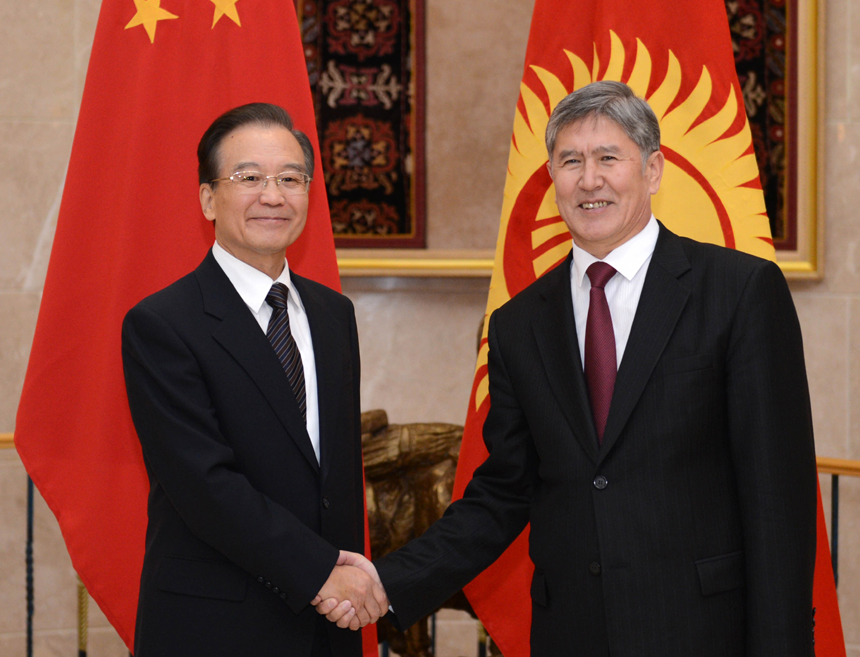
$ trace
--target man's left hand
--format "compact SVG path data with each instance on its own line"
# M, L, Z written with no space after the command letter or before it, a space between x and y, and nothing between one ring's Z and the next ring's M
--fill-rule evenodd
M388 600L380 579L373 564L362 555L341 550L337 564L328 580L319 593L311 602L319 613L342 628L348 627L353 630L375 622L388 611ZM369 588L362 582L354 587L350 582L355 583L355 570L361 571L370 581Z

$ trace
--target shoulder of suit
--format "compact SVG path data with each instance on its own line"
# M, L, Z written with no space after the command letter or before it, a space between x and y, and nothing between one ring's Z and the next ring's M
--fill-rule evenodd
M570 284L570 261L568 257L515 295L496 310L502 316L521 317L525 318L531 315L535 306L540 300L549 296L561 286L567 289Z
M704 258L737 263L738 266L756 267L769 261L754 255L741 251L723 246L704 242L700 242L690 238L679 236L675 236L681 243L685 253L692 258Z
M160 290L144 298L128 312L133 313L138 309L153 312L165 318L176 315L180 319L187 319L198 308L203 309L204 288L209 288L210 294L219 294L233 289L237 299L241 300L226 275L214 259L210 250L198 266L192 271Z
M194 272L190 272L164 288L149 295L136 304L135 308L144 308L162 314L172 309L179 309L187 306L193 298L200 298L201 295L199 285L195 277Z
M744 277L757 270L770 267L776 267L774 262L745 252L723 246L701 242L685 237L675 236L693 268L710 267L733 270L739 276Z
M785 286L783 274L775 262L733 249L678 236L664 228L652 259L650 267L661 266L677 276L680 283L705 294L740 295L754 277L764 276L773 281L782 280ZM679 257L686 263L682 268L678 266Z
M343 294L332 289L325 285L308 278L299 275L291 271L290 276L293 283L302 297L304 302L305 295L309 294L314 295L320 300L325 303L330 303L346 305L352 308L352 303L350 299Z
M723 246L705 242L701 242L675 233L666 227L662 222L658 222L660 229L657 244L655 248L655 253L669 249L674 245L679 245L688 257L730 261L735 261L752 266L768 261L753 255Z

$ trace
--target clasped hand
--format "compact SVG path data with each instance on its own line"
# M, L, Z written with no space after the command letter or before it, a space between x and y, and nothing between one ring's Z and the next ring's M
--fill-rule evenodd
M336 566L318 594L311 602L319 613L342 628L356 630L370 623L374 623L388 611L388 600L380 579L373 564L361 554L341 551Z

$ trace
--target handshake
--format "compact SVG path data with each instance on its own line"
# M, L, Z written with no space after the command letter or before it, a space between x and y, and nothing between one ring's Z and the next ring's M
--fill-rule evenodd
M372 563L363 555L346 551L340 551L340 556L334 569L318 594L311 602L318 612L341 628L356 630L370 623L374 623L388 612L389 603L386 594L376 570Z

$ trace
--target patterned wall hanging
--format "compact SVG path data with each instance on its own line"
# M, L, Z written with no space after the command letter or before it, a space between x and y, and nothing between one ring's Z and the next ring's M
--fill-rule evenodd
M789 127L796 104L796 40L788 31L795 27L790 19L796 4L793 0L726 0L736 66L750 125L775 246L777 250L792 250L797 248L797 228L796 205L793 200L796 166L794 142L795 135ZM790 83L789 74L794 74L795 84ZM797 124L791 126L796 132Z
M314 100L335 240L338 247L425 247L424 164L424 0L295 0ZM798 248L796 192L797 32L797 0L725 0L737 69L750 124L776 250L791 251Z
M336 247L425 247L424 166L424 29L423 0L295 0L315 106L322 161Z

